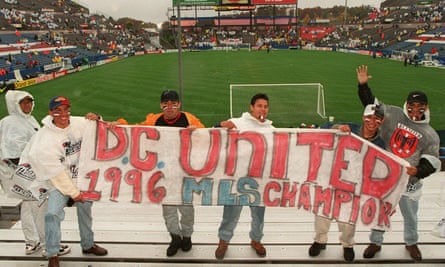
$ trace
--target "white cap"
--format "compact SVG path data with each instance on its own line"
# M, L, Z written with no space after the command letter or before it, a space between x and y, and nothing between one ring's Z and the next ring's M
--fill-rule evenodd
M366 116L372 115L376 115L378 117L383 118L384 116L383 110L381 109L379 105L374 104L370 104L365 107L363 115Z

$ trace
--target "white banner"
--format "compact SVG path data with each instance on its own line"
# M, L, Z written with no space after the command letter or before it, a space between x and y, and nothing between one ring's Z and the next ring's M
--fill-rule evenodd
M263 205L269 207L286 207L303 209L318 215L353 224L377 225L387 229L390 224L390 216L407 184L408 176L404 167L410 165L405 161L352 134L339 133L335 130L309 129L267 129L242 131L213 128L191 130L184 128L164 127L127 126L110 129L101 121L87 129L83 140L79 167L78 186L91 200L124 203L135 203L215 205Z

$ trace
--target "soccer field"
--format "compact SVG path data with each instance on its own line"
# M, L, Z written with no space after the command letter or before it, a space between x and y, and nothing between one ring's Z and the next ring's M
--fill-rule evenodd
M425 91L429 98L432 117L431 124L436 129L445 129L445 70L442 69L410 66L404 67L402 62L359 55L335 52L296 50L275 50L270 53L263 51L185 52L182 56L183 102L183 109L197 115L208 128L230 116L229 95L229 84L321 83L324 87L326 116L334 116L336 121L361 121L362 107L357 95L357 84L355 68L362 64L369 65L369 74L373 76L370 82L370 86L377 97L385 103L402 106L409 91L416 89ZM178 53L166 53L131 57L109 64L100 66L44 83L24 88L36 97L36 107L33 114L39 119L46 115L48 99L55 95L66 95L72 102L72 115L82 115L89 111L101 113L106 121L124 117L131 123L136 123L144 120L147 113L160 112L159 97L162 89L179 89L178 74ZM301 122L321 124L325 121L313 111L313 116L306 115L311 112L297 101L295 105L274 100L274 94L270 93L270 107L271 117L277 127L298 127ZM309 89L307 93L295 92L286 88L285 97L302 101L314 102L313 95L317 92ZM273 111L279 107L281 113L285 112L292 119L273 118ZM7 114L3 96L0 105L0 113L2 117ZM249 102L246 101L244 110L248 111ZM288 110L282 111L283 107L288 106Z

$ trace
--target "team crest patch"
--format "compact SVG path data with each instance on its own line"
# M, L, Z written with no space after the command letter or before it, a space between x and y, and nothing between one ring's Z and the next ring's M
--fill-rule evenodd
M390 141L390 146L392 153L402 158L410 157L416 150L417 145L419 141L418 137L412 133L404 129L402 129L398 128L393 134Z

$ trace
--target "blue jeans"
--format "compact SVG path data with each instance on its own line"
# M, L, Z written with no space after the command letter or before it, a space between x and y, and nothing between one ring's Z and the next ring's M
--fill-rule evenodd
M69 197L64 195L58 190L54 190L49 193L48 200L48 205L47 212L45 216L45 229L46 251L47 257L55 256L59 253L61 238L61 223L64 219L65 215L64 208ZM80 243L83 250L91 248L94 244L94 234L92 230L92 219L91 212L92 202L76 202L75 205L77 209L77 214L80 236Z
M221 224L219 228L218 233L219 238L227 242L229 242L233 236L234 230L239 220L240 216L243 206L224 206L223 214L223 218ZM251 218L252 218L251 225L251 230L249 234L250 238L255 241L260 242L263 236L264 220L265 211L265 207L254 206L250 206Z
M399 206L404 220L404 238L405 244L409 246L417 244L418 240L418 233L417 229L418 223L418 219L417 214L419 205L419 201L411 199L403 194L399 202ZM372 229L370 237L370 242L378 245L382 245L383 239L384 231Z

